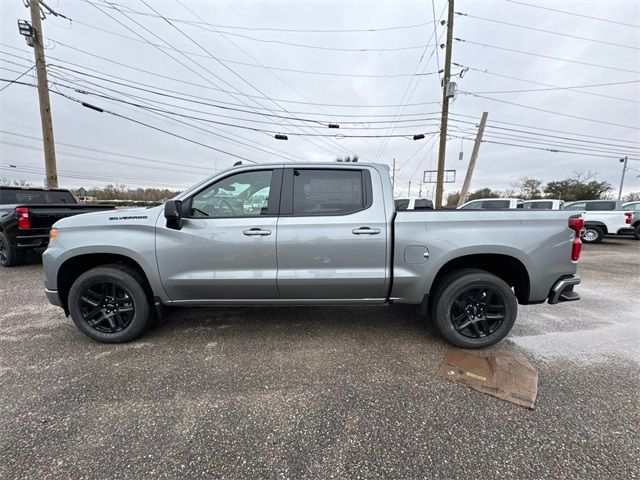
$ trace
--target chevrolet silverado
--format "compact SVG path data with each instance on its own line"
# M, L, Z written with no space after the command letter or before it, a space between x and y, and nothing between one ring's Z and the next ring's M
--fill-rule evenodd
M581 282L575 274L581 247L582 216L574 212L517 210L448 210L396 211L388 166L376 164L299 163L242 165L228 169L192 187L160 207L96 213L59 220L51 231L51 241L43 257L46 294L50 302L62 308L84 334L100 342L125 342L139 337L164 310L164 306L385 304L398 303L415 305L431 318L438 332L449 342L468 349L491 346L506 336L516 320L518 304L557 303L580 299L573 287Z

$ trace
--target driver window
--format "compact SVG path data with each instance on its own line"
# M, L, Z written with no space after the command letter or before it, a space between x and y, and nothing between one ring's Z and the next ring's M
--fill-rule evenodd
M189 211L189 216L200 218L206 217L210 218L233 217L254 217L268 214L268 208L269 196L272 174L271 170L240 173L227 177L217 182L193 197Z

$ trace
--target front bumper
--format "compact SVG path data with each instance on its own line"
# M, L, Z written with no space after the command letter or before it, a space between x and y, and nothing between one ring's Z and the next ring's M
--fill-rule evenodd
M548 304L555 304L564 302L580 300L580 295L574 291L574 286L575 286L581 283L581 278L577 276L572 276L568 277L565 277L558 280L551 289L548 299Z
M62 307L62 304L59 297L58 292L57 290L50 290L45 288L45 294L49 302L53 305L57 306Z

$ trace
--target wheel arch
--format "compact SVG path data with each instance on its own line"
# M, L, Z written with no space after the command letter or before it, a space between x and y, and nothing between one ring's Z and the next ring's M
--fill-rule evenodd
M527 269L523 263L515 257L506 254L492 253L479 253L460 256L450 260L441 266L436 274L432 283L432 292L439 287L439 282L447 275L455 270L468 269L473 269L484 270L497 276L503 280L513 288L519 303L524 304L528 303L530 288L530 278ZM429 295L431 301L434 295Z
M606 224L602 222L598 221L586 221L584 226L587 227L597 227L601 228L604 232L606 234L608 234L608 229Z
M145 281L144 287L148 293L152 302L155 295L154 290L149 280L149 276L145 270L139 262L127 255L116 253L86 253L70 257L61 264L57 272L57 287L58 295L65 313L69 315L68 302L68 296L71 286L78 277L90 269L105 265L114 264L126 266L138 272Z

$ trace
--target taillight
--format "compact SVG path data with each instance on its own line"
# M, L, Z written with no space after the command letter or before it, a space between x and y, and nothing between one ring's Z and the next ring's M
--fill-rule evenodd
M29 209L25 207L19 207L15 210L18 217L17 225L19 229L31 229L31 222Z
M631 212L625 212L626 219L625 222L626 224L630 224L632 223L633 213Z
M584 219L580 216L574 216L569 218L568 222L569 228L573 230L575 234L572 245L571 259L574 261L578 261L580 257L582 244L580 235L582 230L584 227Z

